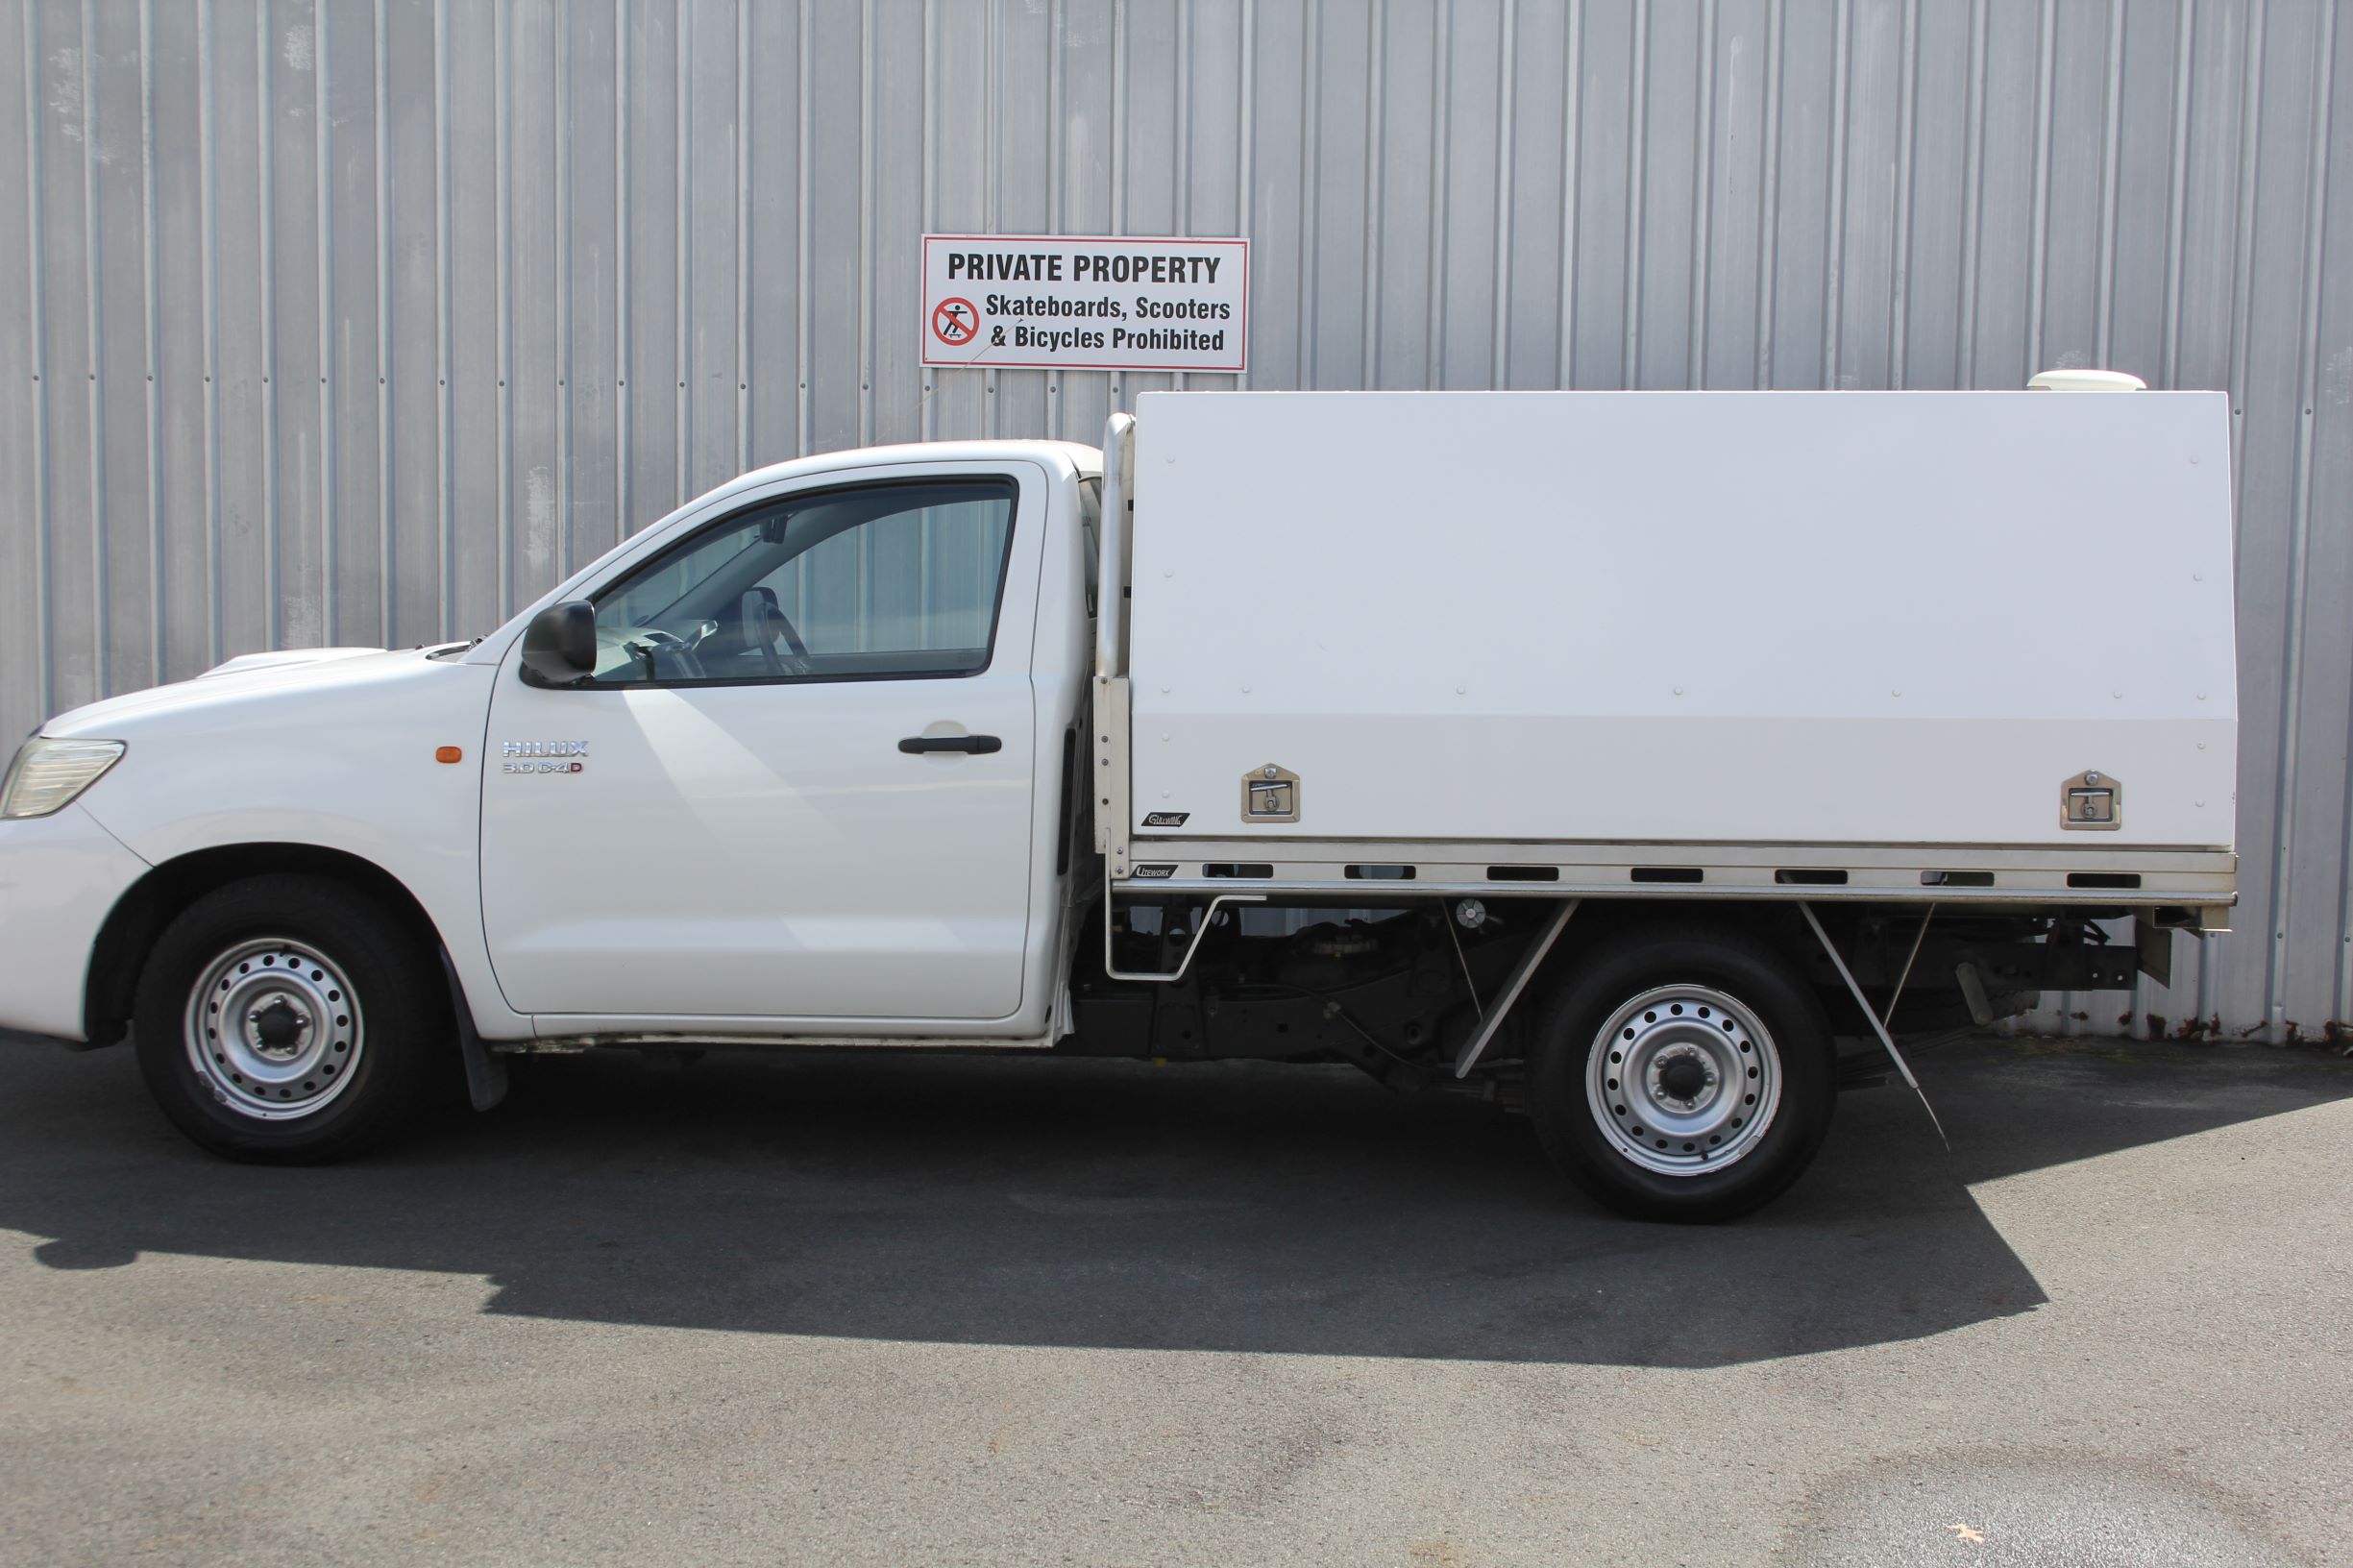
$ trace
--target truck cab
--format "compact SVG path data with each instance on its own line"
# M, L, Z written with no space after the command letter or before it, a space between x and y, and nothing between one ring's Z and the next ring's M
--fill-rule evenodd
M464 657L498 661L481 745L481 919L501 999L543 1037L682 1034L1042 1038L1056 998L1067 865L1042 850L1071 831L1067 754L1086 696L1086 535L1097 484L1085 448L1006 444L871 454L875 461L771 471L654 531L660 536L565 591L595 613L592 667L538 666L525 637Z
M472 643L401 650L321 649L235 660L196 679L100 702L52 720L17 757L0 838L0 1024L74 1042L105 1043L131 1029L156 945L198 905L244 885L368 913L357 944L405 951L385 986L432 992L423 1027L504 1048L584 1041L1043 1041L1062 994L1067 933L1076 723L1087 694L1089 544L1100 478L1091 450L1063 443L999 442L879 449L777 465L741 477L623 542L498 631ZM354 1003L353 958L297 947L298 910L250 938L198 913L209 987L241 1020L233 1032L159 1002L139 1037L195 1035L219 1050L178 1041L160 1066L189 1063L182 1124L226 1154L321 1157L348 1147L369 1065L391 1054L387 1032ZM587 667L540 675L526 646L545 605L586 606Z

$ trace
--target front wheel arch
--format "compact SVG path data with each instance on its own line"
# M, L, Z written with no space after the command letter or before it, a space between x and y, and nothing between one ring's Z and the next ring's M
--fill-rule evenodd
M233 882L273 873L310 875L344 884L378 903L429 951L447 949L436 924L411 891L400 879L373 862L347 851L300 843L257 842L207 847L158 864L127 889L109 915L94 943L85 987L84 1024L88 1048L117 1043L127 1034L142 968L158 936L180 913L203 897ZM453 1002L463 1007L453 977Z

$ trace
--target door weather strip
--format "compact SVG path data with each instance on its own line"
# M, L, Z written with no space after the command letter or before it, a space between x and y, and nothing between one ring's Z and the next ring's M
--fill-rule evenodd
M1528 948L1495 1007L1485 1014L1479 1029L1458 1054L1453 1074L1458 1080L1464 1078L1495 1036L1508 1013L1582 900L1571 898L1563 902L1540 937Z
M1851 995L1868 1020L1905 1082L1915 1092L1948 1151L1951 1148L1949 1139L1919 1082L1894 1041L1885 1023L1872 1007L1808 903L1799 900L1798 906Z

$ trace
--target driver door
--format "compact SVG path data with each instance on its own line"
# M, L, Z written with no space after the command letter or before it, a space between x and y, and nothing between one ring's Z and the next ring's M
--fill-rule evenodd
M913 466L871 480L772 491L707 523L588 594L598 612L596 673L563 689L527 684L511 649L499 670L485 747L481 860L484 919L495 972L511 1007L542 1017L542 1032L607 1032L613 1019L763 1018L785 1030L833 1021L929 1023L1004 1019L1021 1010L1036 766L1030 662L1045 489L1037 471L1017 463L998 470Z

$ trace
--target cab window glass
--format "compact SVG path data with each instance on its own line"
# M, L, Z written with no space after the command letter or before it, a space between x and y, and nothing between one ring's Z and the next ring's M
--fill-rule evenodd
M782 499L747 509L710 527L596 596L599 684L957 675L978 673L990 663L1017 489L1009 479L973 479L861 487Z

